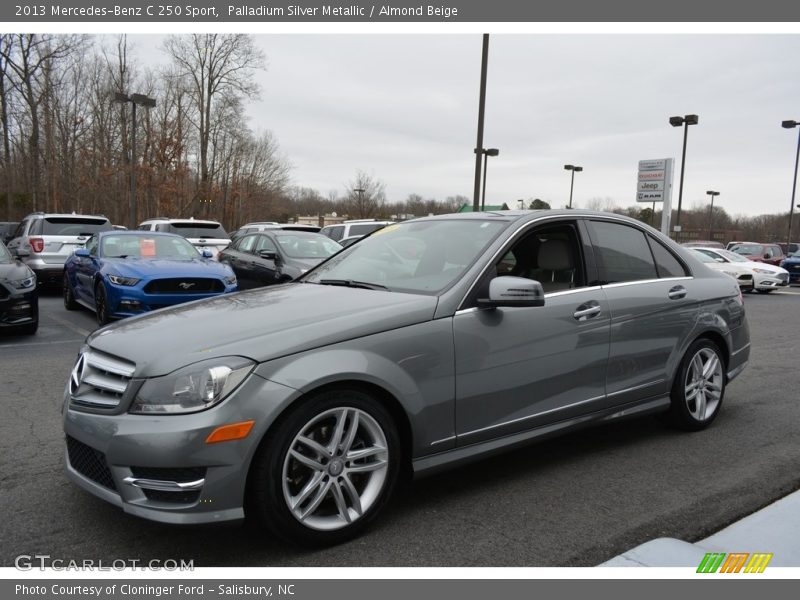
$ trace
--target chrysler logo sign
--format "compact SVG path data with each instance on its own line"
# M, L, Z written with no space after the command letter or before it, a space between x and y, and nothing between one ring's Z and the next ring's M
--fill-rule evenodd
M81 355L75 365L71 373L69 385L69 390L71 395L76 395L79 389L87 367L85 355Z

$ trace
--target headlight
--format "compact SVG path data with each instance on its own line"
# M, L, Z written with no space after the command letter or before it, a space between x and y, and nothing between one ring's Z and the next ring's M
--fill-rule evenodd
M237 283L237 279L235 275L232 275L225 278L225 283L228 285L234 285Z
M141 279L135 278L125 277L114 275L107 275L110 282L117 285L128 286L135 286Z
M737 278L739 273L727 271L721 271L724 273L732 277Z
M773 271L768 270L759 268L753 268L753 271L757 273L768 275L774 275Z
M13 281L9 281L10 285L19 290L30 288L36 285L36 275L31 276L23 279Z
M255 363L242 357L225 357L196 363L180 369L166 376L149 379L142 385L128 412L140 414L155 414L168 413L173 414L197 412L211 407L223 401L249 374Z

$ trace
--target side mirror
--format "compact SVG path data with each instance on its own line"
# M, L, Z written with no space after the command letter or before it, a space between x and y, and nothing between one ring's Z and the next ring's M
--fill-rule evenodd
M74 251L74 255L78 257L85 258L86 258L90 257L90 253L88 249L84 248L78 248Z
M30 252L27 248L19 247L14 250L14 254L19 258L29 257L31 253Z
M768 259L772 258L771 254L769 253L765 253L763 257L764 259Z
M480 308L494 309L500 307L536 307L545 306L544 293L541 283L537 281L513 276L500 276L491 280L489 288L489 298L478 299L478 304Z
M204 248L201 253L202 257L207 259L209 258L213 258L213 254L210 249Z
M258 255L262 258L269 260L277 260L277 255L275 251L269 250L261 250Z

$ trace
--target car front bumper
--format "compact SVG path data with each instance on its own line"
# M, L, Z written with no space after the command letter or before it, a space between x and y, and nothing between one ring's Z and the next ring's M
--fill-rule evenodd
M65 393L63 425L67 440L65 466L68 477L82 488L136 516L165 523L188 524L219 522L243 518L245 490L250 462L265 432L282 406L296 394L295 390L251 374L231 396L213 408L201 412L182 415L101 414L80 410L70 405L69 395ZM204 440L219 426L254 419L255 424L247 437L240 440L209 444Z
M35 287L30 288L26 291L12 291L4 286L0 291L0 328L13 328L28 325L38 321L38 295Z

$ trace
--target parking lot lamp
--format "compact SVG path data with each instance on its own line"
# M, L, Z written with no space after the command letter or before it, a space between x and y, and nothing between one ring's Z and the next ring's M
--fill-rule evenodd
M484 156L483 173L482 197L481 200L481 211L483 211L485 206L486 180L487 180L487 161L489 156L495 157L499 155L499 149L493 148L481 150Z
M583 169L583 167L575 165L568 164L564 165L564 169L571 171L571 180L569 200L568 208L572 209L572 205L574 182L574 176L575 172L581 172Z
M713 210L714 198L721 193L717 191L712 191L710 190L705 193L711 196L711 205L709 213L709 241L713 241L712 232L713 214Z
M114 102L125 103L131 103L132 107L132 126L131 149L130 163L131 167L130 180L130 221L129 228L134 230L138 226L137 219L136 178L136 133L137 125L136 108L138 104L148 108L156 106L156 100L145 95L136 93L129 95L124 93L116 92L114 98Z
M674 116L669 118L669 123L674 127L684 126L684 134L681 165L681 173L679 187L679 196L676 223L676 241L679 241L680 233L680 225L682 202L682 195L684 178L686 150L687 146L688 126L698 124L699 120L698 115L685 115L684 117Z
M793 181L791 199L789 221L787 237L787 250L788 248L788 244L791 244L792 228L792 224L795 205L795 198L798 170L798 163L800 160L800 132L798 135L798 143L797 147ZM791 129L797 127L799 123L793 120L786 120L782 122L782 128Z

